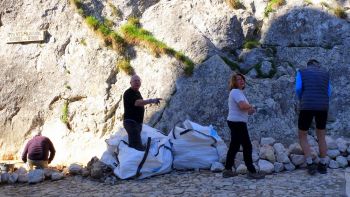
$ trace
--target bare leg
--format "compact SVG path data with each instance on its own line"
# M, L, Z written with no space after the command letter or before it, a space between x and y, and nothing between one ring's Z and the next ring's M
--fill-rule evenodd
M301 130L299 130L299 139L301 147L304 153L305 158L307 158L311 156L311 153L310 146L307 139L307 131Z
M325 158L327 155L327 145L325 139L325 130L316 129L316 133L318 141L320 156L321 158Z

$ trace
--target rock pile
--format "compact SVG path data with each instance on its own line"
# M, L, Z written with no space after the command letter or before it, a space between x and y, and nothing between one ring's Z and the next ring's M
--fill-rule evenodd
M59 180L64 178L64 172L62 172L54 168L38 169L32 170L28 172L25 168L21 167L16 170L17 171L11 172L1 172L0 175L0 183L4 184L9 183L7 184L22 183L26 183L33 184L37 183L42 182L45 180L50 180L54 181Z
M270 174L274 172L289 171L295 170L297 168L302 168L306 167L306 163L301 146L297 143L290 144L287 149L283 144L277 142L272 138L261 138L260 143L257 141L253 141L253 160L257 168L261 171L265 173ZM335 140L329 136L326 136L326 142L328 147L327 156L327 163L328 167L333 169L340 168L344 168L349 165L350 157L350 148L349 146L350 142L343 138L339 138ZM247 170L243 160L243 153L239 151L236 157L235 168L236 172L240 174L245 174ZM315 163L319 161L319 150L317 141L314 137L309 135L308 140L311 147L312 154L315 159Z
M21 167L14 172L4 172L0 173L0 183L4 184L27 183L32 184L41 182L45 180L50 180L54 181L62 179L66 176L77 175L108 184L115 185L118 179L113 173L111 166L108 166L99 160L97 157L93 157L88 163L86 167L84 167L80 164L74 163L67 168L58 168L36 169L28 172L25 168ZM259 141L252 141L253 147L253 161L257 169L267 174L276 173L284 171L292 171L298 168L302 168L306 167L304 156L300 145L297 143L290 144L287 148L281 143L272 138L263 138ZM348 167L350 160L350 141L343 138L334 139L326 135L326 141L328 148L327 155L327 164L330 169L343 168ZM234 170L239 174L243 174L247 173L247 168L244 163L242 152L238 152L236 156ZM318 162L319 151L317 141L314 137L308 135L308 140L314 157L316 162ZM224 168L223 163L215 162L211 168L211 172L221 172Z

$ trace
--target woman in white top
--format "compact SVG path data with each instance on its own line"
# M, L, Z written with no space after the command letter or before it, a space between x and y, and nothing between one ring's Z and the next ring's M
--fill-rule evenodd
M239 149L242 144L243 150L243 154L245 163L248 170L248 177L257 179L264 178L264 175L257 172L253 164L252 155L252 146L247 128L248 115L255 113L255 109L249 103L243 92L245 85L245 79L244 75L240 74L233 74L230 80L229 86L230 90L228 102L229 112L227 119L228 125L231 131L231 139L230 146L228 151L226 160L225 169L223 172L223 177L226 178L231 177L236 175L231 171L234 164L234 160L236 155Z

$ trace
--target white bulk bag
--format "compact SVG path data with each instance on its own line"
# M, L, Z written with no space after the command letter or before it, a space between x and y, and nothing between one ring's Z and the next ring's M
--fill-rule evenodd
M172 145L172 149L174 157L173 166L176 169L210 169L212 163L219 161L219 156L216 147L216 139L211 136L199 131L191 129L183 129L176 126L169 134L168 136Z
M171 171L171 169L173 158L170 145L168 138L157 130L153 128L146 125L143 125L141 136L143 144L146 144L146 151L139 151L135 149L128 146L128 139L127 135L122 136L111 136L115 138L106 139L108 146L107 150L102 157L101 161L112 167L115 175L122 179L136 178L140 179L155 175L167 173Z
M226 144L225 143L217 133L214 129L212 125L207 126L203 126L193 122L189 120L185 120L183 123L184 127L187 129L191 129L199 131L207 135L209 135L215 138L216 140L217 141L215 146L219 155L219 160L222 164L223 163L227 160L226 159L228 149Z

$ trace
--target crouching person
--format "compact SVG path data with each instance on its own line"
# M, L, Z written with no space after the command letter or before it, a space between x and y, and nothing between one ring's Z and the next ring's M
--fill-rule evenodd
M22 154L22 158L23 162L27 163L30 170L32 170L34 166L38 169L43 169L48 167L48 166L54 158L55 154L55 149L50 139L46 137L41 135L41 130L39 129L34 132L34 137L30 140L27 143Z

